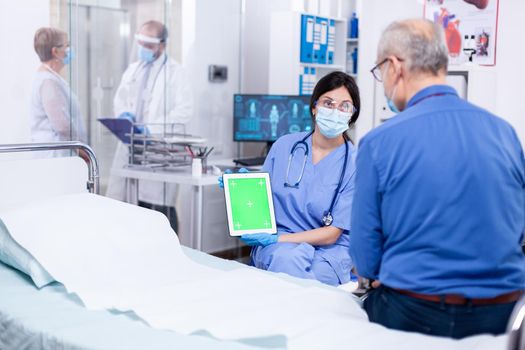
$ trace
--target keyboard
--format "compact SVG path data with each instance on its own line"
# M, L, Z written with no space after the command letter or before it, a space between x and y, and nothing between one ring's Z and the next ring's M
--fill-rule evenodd
M264 162L266 157L253 157L253 158L233 159L233 162L237 165L248 166L252 166L263 165Z

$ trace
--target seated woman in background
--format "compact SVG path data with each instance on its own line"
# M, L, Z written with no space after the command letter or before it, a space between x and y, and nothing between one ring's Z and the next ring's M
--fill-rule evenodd
M33 142L79 141L86 142L85 130L76 96L72 93L68 84L59 74L64 67L69 64L72 58L72 52L69 46L67 33L59 29L51 28L41 28L35 33L34 42L34 48L41 62L35 77L31 100L31 138ZM51 156L62 154L67 155L69 151L55 151Z
M283 272L300 278L315 279L332 286L350 282L352 263L349 252L349 233L351 229L351 207L354 190L353 181L355 170L355 149L345 132L354 125L359 116L360 101L358 88L353 78L343 72L334 72L325 76L317 83L310 101L310 110L315 127L313 131L289 134L281 137L273 145L264 163L263 171L270 173L278 235L258 234L242 235L241 240L253 247L251 254L253 263L258 268L275 272Z

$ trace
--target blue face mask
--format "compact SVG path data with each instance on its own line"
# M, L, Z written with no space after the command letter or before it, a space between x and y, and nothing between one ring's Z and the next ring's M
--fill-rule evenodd
M387 99L387 104L389 108L393 113L397 114L401 112L397 107L394 102L395 93L397 88L397 83L394 87L394 88L390 97L386 96ZM386 95L386 93L384 94Z
M72 48L68 47L65 52L65 55L63 59L62 60L63 64L66 65L70 64L73 59L75 56L74 52Z
M393 90L391 97L387 97L387 104L390 110L395 113L397 114L401 112L397 107L393 101L397 87L397 85L396 85Z
M318 107L316 116L315 120L321 134L328 138L335 138L341 135L345 131L349 128L348 123L352 115L349 113L342 112L337 109L333 110L325 107Z
M155 57L155 53L153 50L146 48L141 45L139 45L138 52L138 56L139 60L141 60L147 63L150 63L154 61Z

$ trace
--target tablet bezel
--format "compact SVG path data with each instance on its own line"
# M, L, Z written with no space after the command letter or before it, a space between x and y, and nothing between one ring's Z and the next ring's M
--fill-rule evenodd
M264 233L275 234L277 231L271 186L269 173L265 172L254 172L252 173L243 173L223 174L223 179L225 199L226 202L227 216L229 231L230 236L237 237L245 234ZM228 180L233 179L245 179L248 178L262 178L266 183L267 195L270 212L271 227L267 228L244 230L234 230L230 194Z

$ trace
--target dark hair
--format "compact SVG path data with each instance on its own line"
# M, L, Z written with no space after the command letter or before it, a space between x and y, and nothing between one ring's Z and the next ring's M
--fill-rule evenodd
M352 77L344 72L337 71L328 74L319 80L315 87L310 100L310 113L313 121L316 122L313 113L316 103L321 96L327 92L337 89L343 86L346 88L350 95L354 106L356 110L349 120L349 128L353 127L358 118L360 111L360 99L358 86Z

